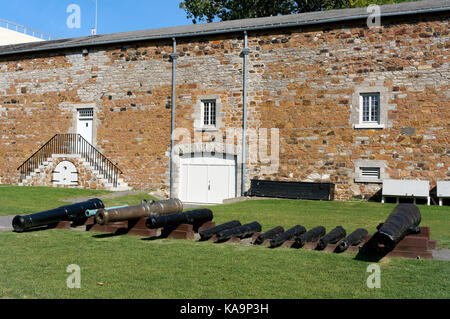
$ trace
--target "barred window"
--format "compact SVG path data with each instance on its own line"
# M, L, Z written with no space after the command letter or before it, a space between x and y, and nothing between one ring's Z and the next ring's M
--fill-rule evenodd
M79 118L93 118L93 109L91 108L89 109L78 109L78 112Z
M204 100L203 102L202 100L203 114L203 121L202 121L204 126L216 126L216 101L214 100Z
M361 95L361 123L380 123L380 93L365 93Z

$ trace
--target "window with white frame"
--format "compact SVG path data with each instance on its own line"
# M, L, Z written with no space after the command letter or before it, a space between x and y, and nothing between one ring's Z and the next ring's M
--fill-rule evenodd
M376 125L380 124L380 93L361 93L360 96L360 124Z
M202 103L202 123L203 127L215 127L216 125L216 115L217 111L216 108L216 100L202 100L201 105Z

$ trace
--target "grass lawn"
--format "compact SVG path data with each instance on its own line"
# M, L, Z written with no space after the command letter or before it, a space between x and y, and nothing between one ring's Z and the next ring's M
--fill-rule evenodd
M396 258L384 258L379 263L381 270L381 289L370 289L366 286L368 262L355 260L355 254L350 252L342 254L284 248L271 249L264 247L168 239L154 240L128 235L117 236L73 230L52 230L18 234L11 231L0 232L0 297L27 298L296 298L450 298L450 262L436 260L420 260ZM217 224L238 218L242 223L257 221L263 226L263 231L278 225L288 228L300 223L308 228L323 224L328 230L341 224L349 233L358 227L364 227L373 233L378 223L383 221L396 205L358 202L327 202L284 200L259 200L212 207ZM431 227L431 237L438 240L438 248L450 248L449 224L450 208L446 207L427 206L419 205L423 217L421 225ZM66 267L72 264L80 265L81 272L81 289L68 289L66 285L67 274ZM0 188L0 212L5 212L4 200L8 203L7 211L21 212L22 203L18 201L14 204L4 197ZM56 199L91 196L77 189L75 193L59 194L60 189L46 189ZM121 199L115 199L106 205L125 203L138 204L144 195L134 195ZM32 212L59 206L53 202L36 199L39 209L33 208L32 201L27 208ZM10 189L9 196L14 197L14 191Z

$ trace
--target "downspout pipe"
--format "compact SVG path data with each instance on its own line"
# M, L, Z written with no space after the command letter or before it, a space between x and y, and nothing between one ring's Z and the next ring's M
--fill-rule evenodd
M173 52L170 56L172 63L172 92L171 103L172 101L171 110L171 132L170 165L170 198L174 198L174 180L173 163L174 141L175 119L175 114L176 92L176 61L178 57L176 45L176 38L172 38L173 42Z
M247 67L248 55L250 51L248 48L248 38L247 31L244 31L244 48L242 52L243 60L243 123L242 146L242 157L241 180L241 196L244 196L246 192L245 190L246 168L246 151L247 129Z

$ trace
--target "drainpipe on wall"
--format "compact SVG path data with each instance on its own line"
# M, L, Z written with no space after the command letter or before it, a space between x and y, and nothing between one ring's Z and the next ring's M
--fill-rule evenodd
M241 181L241 196L244 196L245 192L245 186L246 164L246 148L247 114L247 63L248 55L250 51L248 48L248 40L247 31L244 31L244 48L242 52L243 60L243 123L242 146L242 158Z
M178 57L176 50L176 39L172 37L173 43L173 52L170 56L172 63L172 96L171 101L172 99L171 114L171 145L170 152L171 150L170 157L170 198L174 198L174 181L173 162L173 158L174 143L173 134L175 127L175 103L176 95L175 97L176 91L176 61Z

